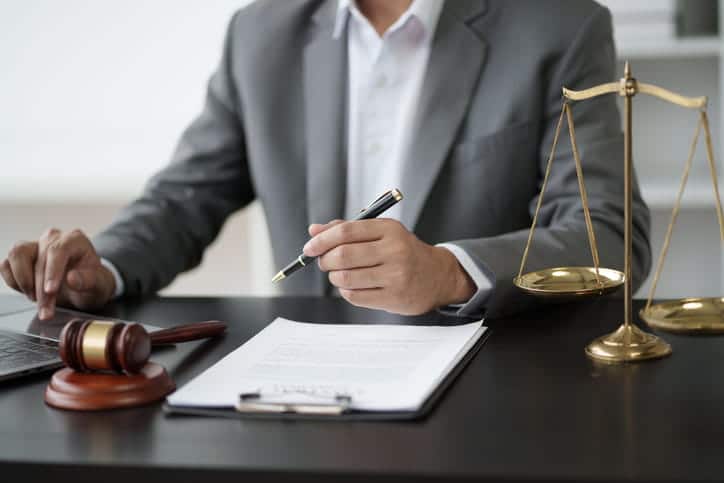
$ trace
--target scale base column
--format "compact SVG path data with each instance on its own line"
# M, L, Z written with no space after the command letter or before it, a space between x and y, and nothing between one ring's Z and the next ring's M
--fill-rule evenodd
M660 358L670 355L672 351L670 345L655 335L643 331L636 326L623 324L616 331L596 339L585 348L586 355L593 360L610 363L634 362L643 360Z

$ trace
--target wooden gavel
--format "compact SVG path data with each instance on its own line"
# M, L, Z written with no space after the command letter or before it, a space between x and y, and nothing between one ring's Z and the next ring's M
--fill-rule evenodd
M109 371L132 374L137 373L143 368L149 358L152 346L190 341L220 335L226 330L226 324L218 321L210 321L190 324L148 333L141 324L82 319L73 319L64 326L61 332L59 342L59 351L61 359L71 368L79 372L100 371Z

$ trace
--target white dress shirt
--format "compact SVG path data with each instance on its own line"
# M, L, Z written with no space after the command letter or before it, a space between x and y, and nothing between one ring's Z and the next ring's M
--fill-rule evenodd
M382 193L401 184L401 171L412 141L413 123L435 31L444 2L440 0L414 0L406 12L380 37L352 0L339 0L333 36L339 40L346 31L348 50L348 139L345 219L350 219ZM491 291L492 283L465 250L451 243L438 245L451 251L475 283L479 291ZM116 281L116 297L124 292L123 281L117 269L108 260L101 260L111 271ZM400 205L395 205L383 215L389 218L400 220Z
M345 218L350 219L381 194L391 188L400 186L402 168L410 150L415 116L435 31L444 2L440 0L415 0L399 19L380 36L352 0L339 0L333 36L340 40L346 28L348 51L348 130L346 196ZM480 291L491 291L492 283L465 250L453 244L439 244L454 254ZM384 213L384 217L400 220L400 203Z
M334 33L335 38L341 38L346 26L348 53L348 135L346 201L345 218L350 219L379 195L391 188L400 186L402 165L410 146L413 122L427 64L432 40L443 3L439 0L416 0L404 14L380 37L352 0L339 0ZM384 217L400 219L400 204L385 212Z

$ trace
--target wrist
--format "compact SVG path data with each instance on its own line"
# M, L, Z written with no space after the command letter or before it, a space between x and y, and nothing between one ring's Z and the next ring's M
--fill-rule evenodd
M470 300L476 292L477 288L474 282L465 269L462 267L457 258L452 252L442 247L433 247L440 252L444 268L441 272L443 275L440 290L440 298L438 306L444 306L464 303Z

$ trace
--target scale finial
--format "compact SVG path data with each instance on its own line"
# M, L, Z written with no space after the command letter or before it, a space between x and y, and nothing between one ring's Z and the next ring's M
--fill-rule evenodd
M625 61L624 70L624 77L626 78L630 78L631 76L631 70L629 61Z

